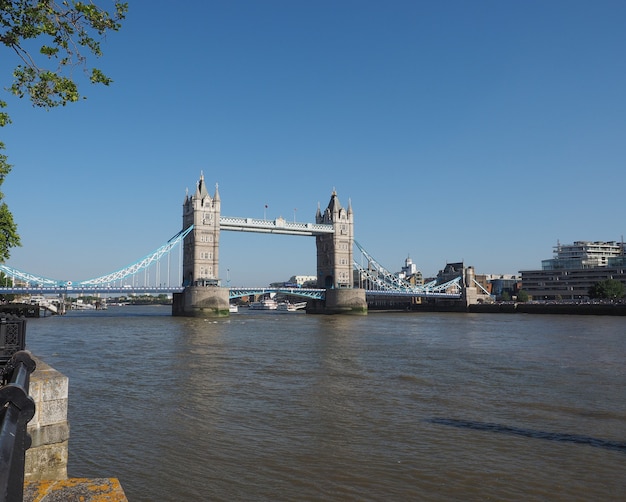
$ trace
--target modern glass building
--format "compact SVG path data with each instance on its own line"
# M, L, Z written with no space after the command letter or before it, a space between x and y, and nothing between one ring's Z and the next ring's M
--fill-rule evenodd
M589 288L596 283L608 279L620 280L626 286L626 248L623 242L577 241L572 244L562 245L558 242L554 249L554 255L552 259L542 260L542 270L521 271L523 289L535 300L584 299L588 297Z

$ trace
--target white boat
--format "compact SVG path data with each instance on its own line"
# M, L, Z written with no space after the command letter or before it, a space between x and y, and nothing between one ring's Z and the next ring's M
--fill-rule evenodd
M250 303L249 309L253 310L277 310L279 304L273 299L267 298L260 301Z
M238 305L230 304L229 305L229 313L237 313L238 311Z
M289 302L282 302L277 305L277 309L278 311L289 312L294 312L300 309L302 309L306 307L306 302L302 302L294 304L293 304Z
M71 309L76 310L95 310L96 306L92 304L84 303L83 304L82 300L77 300L76 302L72 302L71 305Z

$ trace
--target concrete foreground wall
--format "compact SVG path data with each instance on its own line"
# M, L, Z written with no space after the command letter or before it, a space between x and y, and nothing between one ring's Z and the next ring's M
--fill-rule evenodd
M25 466L25 481L47 480L60 480L67 479L67 473L69 426L67 418L68 402L68 378L37 358L33 357L37 365L35 370L30 377L29 393L35 403L35 415L27 426L27 430L31 437L32 441L31 447L26 451Z

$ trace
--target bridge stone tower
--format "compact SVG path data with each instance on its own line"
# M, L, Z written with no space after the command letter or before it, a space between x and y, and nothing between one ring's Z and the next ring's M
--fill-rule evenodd
M326 289L324 304L314 302L307 311L313 313L342 313L363 314L367 312L367 305L365 297L365 290L353 287L353 258L354 224L353 213L350 200L347 209L341 206L337 193L333 190L328 206L323 213L318 206L316 217L316 224L333 224L334 234L316 235L317 257L317 287Z
M317 257L317 287L328 289L341 288L351 288L352 284L354 227L353 214L350 201L347 210L341 206L336 191L333 191L328 206L322 214L319 205L316 216L316 224L331 224L334 228L334 234L316 235Z
M193 231L184 239L183 254L183 280L184 292L174 296L173 309L173 315L188 316L228 316L228 288L220 288L219 273L219 246L221 203L217 185L214 196L209 196L202 172L194 195L186 194L183 206L183 230L193 225Z
M204 180L202 173L197 184L196 193L192 196L186 195L183 205L183 230L194 224L194 228L184 241L183 262L183 286L216 286L218 279L218 268L221 202L217 187L213 199L208 193Z

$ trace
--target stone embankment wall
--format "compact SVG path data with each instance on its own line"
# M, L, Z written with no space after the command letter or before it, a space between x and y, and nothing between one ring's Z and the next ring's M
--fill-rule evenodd
M512 302L506 303L490 303L465 305L460 302L448 302L439 302L416 304L405 307L397 305L391 305L385 310L392 311L431 312L453 312L519 314L552 314L575 315L603 315L626 316L626 303L516 303ZM370 306L370 311L384 310L384 308L378 309L374 306Z
M61 480L67 478L68 443L69 437L69 424L67 419L68 401L68 378L37 358L34 358L37 366L30 379L29 393L35 402L35 415L29 423L27 428L32 440L31 447L26 451L25 481L35 481L45 479Z
M626 315L626 304L620 303L505 303L501 304L483 304L469 305L468 312L485 313L516 313L539 314L556 314L579 315L613 315L622 316Z

